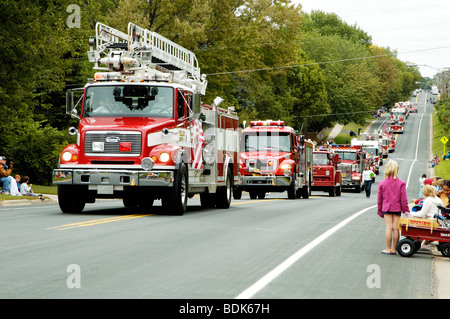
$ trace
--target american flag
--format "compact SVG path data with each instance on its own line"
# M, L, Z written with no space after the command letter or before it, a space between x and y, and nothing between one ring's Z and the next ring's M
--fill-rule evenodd
M192 165L194 169L203 169L202 150L205 144L205 142L201 121L197 119L196 118L193 122L193 130L194 128L193 137L193 141L194 145L193 150L193 158Z

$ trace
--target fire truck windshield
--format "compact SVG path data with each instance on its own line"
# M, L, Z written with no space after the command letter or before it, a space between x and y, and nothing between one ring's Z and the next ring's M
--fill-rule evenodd
M318 165L328 165L328 157L327 153L313 153L313 164Z
M341 160L349 160L353 161L356 160L356 152L339 151L335 152L338 153Z
M86 89L86 94L84 104L83 117L158 117L173 118L174 102L174 97L173 88L144 85L128 85L119 85L91 86Z
M290 133L278 132L251 132L243 134L243 148L242 146L244 152L255 151L270 151L291 152Z

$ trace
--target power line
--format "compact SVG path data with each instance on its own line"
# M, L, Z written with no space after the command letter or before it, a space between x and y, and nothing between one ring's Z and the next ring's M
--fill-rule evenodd
M387 57L392 55L386 54L382 54L384 55L379 55L355 58L336 60L320 62L314 62L302 64L298 64L285 66L271 67L254 69L219 72L206 74L207 76L222 75L234 74L239 73L245 73L263 71L292 68L306 66L321 65L335 63L354 61L361 60L377 58L382 57ZM401 52L396 52L399 54L404 54L420 52L448 48L450 48L450 46L443 46L439 47L424 49L413 50Z

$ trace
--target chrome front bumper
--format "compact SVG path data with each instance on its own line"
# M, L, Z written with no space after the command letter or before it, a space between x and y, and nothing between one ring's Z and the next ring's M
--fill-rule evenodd
M92 169L71 169L66 168L62 169L53 169L53 184L60 185L89 185L91 190L93 186L112 186L116 187L125 186L154 186L169 187L173 186L174 176L174 171L167 170L165 171L146 171L124 170L112 170L100 169L96 170Z

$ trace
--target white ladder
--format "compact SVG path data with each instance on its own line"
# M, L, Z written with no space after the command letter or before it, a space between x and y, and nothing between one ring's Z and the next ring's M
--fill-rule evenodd
M128 50L133 53L145 51L151 51L152 56L163 63L155 63L164 67L164 64L168 64L180 70L183 70L190 74L195 80L200 81L200 70L197 59L194 53L188 50L168 39L155 32L150 31L146 29L141 28L130 22L128 25Z

